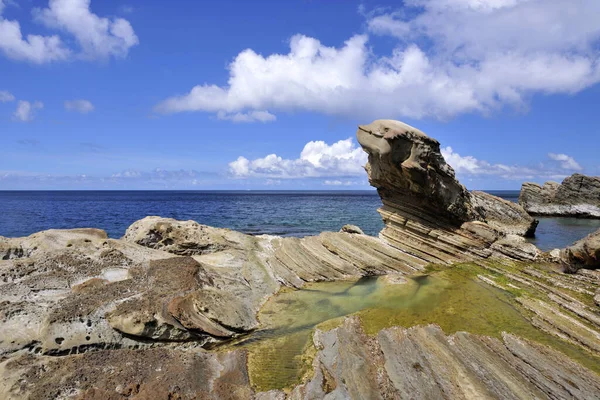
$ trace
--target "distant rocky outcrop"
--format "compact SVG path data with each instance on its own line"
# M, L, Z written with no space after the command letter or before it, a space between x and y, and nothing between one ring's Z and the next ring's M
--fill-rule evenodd
M445 161L441 153L439 142L413 127L398 121L388 120L378 120L368 125L360 126L357 132L358 141L369 156L366 168L371 185L376 187L383 203L379 211L386 225L379 236L396 248L431 262L450 262L476 258L486 258L494 254L512 257L535 258L538 252L534 246L527 243L522 237L532 235L538 222L528 215L521 206L482 192L470 192L456 180L454 170Z
M564 179L561 184L550 181L541 186L535 183L523 183L519 199L519 203L528 212L533 215L564 216L568 216L584 218L600 218L600 177L592 177L576 173Z

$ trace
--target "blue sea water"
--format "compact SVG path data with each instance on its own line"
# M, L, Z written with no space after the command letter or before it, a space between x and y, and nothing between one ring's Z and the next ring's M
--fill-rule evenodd
M384 226L376 210L382 204L375 190L364 191L0 191L0 236L13 237L26 236L42 230L56 228L96 227L106 230L110 237L117 238L122 236L129 225L147 215L155 215L183 220L191 219L206 225L229 228L252 234L269 234L287 236L302 236L318 234L323 231L336 231L348 223L360 226L367 234L376 235ZM544 250L565 246L600 228L600 221L568 218L541 218L534 243ZM511 201L517 202L519 191L488 191Z
M117 238L122 236L129 225L145 216L154 215L182 220L193 220L206 225L229 228L252 234L269 234L287 236L302 236L318 234L323 231L337 231L345 224L351 223L359 226L368 234L375 235L384 227L377 210L382 204L375 190L365 191L144 191L0 191L0 235L9 237L24 236L44 229L57 228L95 227L106 230L110 237Z

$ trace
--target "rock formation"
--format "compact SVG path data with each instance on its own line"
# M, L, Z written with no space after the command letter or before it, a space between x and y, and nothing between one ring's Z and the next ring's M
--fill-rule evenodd
M591 177L576 173L569 177L565 178L561 184L550 181L541 186L535 183L525 183L522 185L519 202L530 214L535 215L562 216L569 216L585 218L600 218L600 177Z
M364 335L356 319L349 319L336 329L316 333L313 375L286 393L279 391L256 393L250 384L245 350L216 351L212 349L261 327L256 314L267 299L283 287L300 288L307 282L353 279L369 275L394 275L400 283L404 275L421 274L429 263L448 266L465 261L483 266L489 273L479 279L501 289L543 293L542 298L519 296L520 306L534 325L594 354L600 354L600 318L587 299L597 293L600 276L594 271L583 270L569 275L550 270L513 266L514 260L540 260L540 251L522 237L535 230L535 221L519 206L480 192L469 192L459 183L439 152L439 143L414 128L396 121L379 121L360 127L357 138L370 157L366 169L382 200L381 214L386 225L378 238L363 234L359 227L346 226L340 231L302 238L252 236L190 222L150 216L134 223L121 239L110 239L99 229L48 230L23 238L0 238L0 398L17 399L83 398L87 399L150 398L262 399L347 398L399 398L408 393L418 399L441 395L462 398L486 397L597 398L600 394L598 375L545 347L508 334L502 340L462 333L446 336L436 326L385 329L374 338ZM587 263L591 253L577 257Z
M327 332L317 332L314 337L315 347L320 349L314 361L315 373L311 380L293 390L290 397L299 399L318 398L385 399L402 399L406 398L425 399L541 398L564 398L593 399L600 391L600 382L598 376L550 349L506 333L501 340L460 332L447 337L438 326L384 329L372 339L365 335L357 318L347 318L342 326Z
M536 257L535 246L529 246L519 237L532 235L538 223L519 206L483 192L470 192L456 180L454 172L441 155L439 142L429 137L417 129L398 121L378 120L368 125L360 126L357 132L358 141L369 156L366 168L370 184L376 188L384 204L379 210L386 225L379 236L398 249L422 258L429 262L451 262L503 254L514 258L519 252L523 258Z
M581 268L594 269L600 268L600 229L564 249L560 253L560 257L564 264L567 271L575 271Z

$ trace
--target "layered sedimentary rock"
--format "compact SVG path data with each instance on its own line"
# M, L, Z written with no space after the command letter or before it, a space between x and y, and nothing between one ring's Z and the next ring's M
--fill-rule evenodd
M521 237L533 234L538 222L528 215L520 206L482 192L470 192L456 180L454 170L445 161L440 150L440 144L417 129L398 121L378 120L368 125L360 126L357 132L358 141L369 156L366 168L370 184L376 187L384 205L379 210L386 225L379 236L395 247L430 262L453 262L476 258L486 258L492 255L503 255L511 257L534 258L537 254L535 247L527 244Z
M133 223L122 240L109 239L103 231L95 229L53 230L41 232L25 238L3 239L0 243L0 314L3 328L0 332L0 355L27 348L40 354L61 355L107 348L130 348L140 345L140 341L193 343L199 346L221 341L251 331L257 327L256 313L265 300L283 286L300 287L307 281L350 279L373 274L380 275L389 273L410 274L423 268L426 263L421 259L402 252L375 238L362 234L342 232L303 238L255 237L224 229L211 228L194 223L153 217Z
M490 272L482 275L481 280L504 290L532 290L543 298L519 296L520 306L536 326L594 354L598 353L600 317L589 301L599 287L597 271L582 270L570 275L533 268L511 269L495 261L539 259L540 251L522 237L535 230L535 221L520 207L481 192L469 192L456 181L452 168L445 163L437 142L416 129L396 121L379 121L359 128L358 139L370 156L366 168L371 182L378 190L384 204L380 210L386 226L378 238L363 234L359 227L348 225L341 230L303 238L247 235L226 229L212 228L197 223L150 216L134 223L122 239L110 239L99 229L49 230L23 238L0 238L0 398L208 398L261 399L345 397L364 398L401 397L408 392L416 398L430 398L446 392L451 397L489 397L592 398L599 393L596 375L567 360L559 362L556 352L510 335L501 340L459 333L447 337L437 327L391 328L370 339L352 318L336 329L315 335L316 355L313 375L287 393L276 391L256 394L249 382L245 351L210 351L215 347L260 328L257 312L267 299L283 287L300 288L307 282L353 279L369 275L391 275L400 283L405 275L422 274L429 262L447 266L460 261L477 262ZM594 258L588 250L581 260Z
M565 178L561 184L550 181L541 186L535 183L525 183L522 185L519 202L530 214L535 215L564 216L571 216L585 218L600 218L600 177L592 177L576 173L569 177Z
M560 251L560 257L568 271L575 271L581 268L594 269L600 268L600 229Z
M325 332L317 332L314 338L315 345L319 350L314 362L315 375L306 384L296 387L288 398L297 399L349 398L354 399L402 399L407 398L422 399L545 398L564 398L593 399L600 394L600 381L594 373L563 357L560 353L512 335L506 333L501 340L462 332L447 337L438 326L415 327L407 329L396 327L382 330L374 339L364 334L357 318L348 318L341 327Z
M241 399L272 400L331 399L431 399L435 398L462 399L492 398L497 399L531 398L544 399L596 399L600 394L600 381L597 375L552 349L507 333L500 339L460 332L447 336L435 325L413 327L408 329L397 327L382 330L374 338L365 335L357 318L347 318L340 327L327 331L316 331L313 344L318 350L313 362L313 373L306 382L291 388L289 392L280 391L256 392L252 389L246 371L246 353L240 350L225 352L198 352L164 348L140 350L117 350L60 358L22 354L0 365L3 380L0 384L0 392L16 397L39 399L74 398L97 399Z

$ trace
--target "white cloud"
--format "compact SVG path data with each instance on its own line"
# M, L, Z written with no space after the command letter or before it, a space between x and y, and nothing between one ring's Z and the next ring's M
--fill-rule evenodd
M0 103L9 102L11 102L15 100L15 97L10 92L6 91L0 91Z
M277 117L267 111L252 111L245 113L238 112L229 114L223 111L219 111L217 114L217 118L221 120L229 120L233 122L241 123L263 122L263 123L275 121Z
M33 119L35 115L35 111L43 108L44 106L42 102L36 101L32 103L22 100L17 102L17 108L13 115L14 119L18 121L25 122L29 122Z
M121 18L103 18L98 16L90 11L91 0L50 0L47 9L33 9L34 19L52 29L58 29L72 36L79 45L79 49L71 49L59 35L44 36L40 35L31 35L23 36L19 22L4 19L1 15L4 7L0 0L0 48L9 58L37 63L43 63L70 59L75 56L87 59L118 57L126 56L130 48L139 43L138 39L128 21Z
M344 181L338 180L326 180L322 183L325 185L330 186L348 186L360 184L360 182L353 181L349 180Z
M64 106L67 111L73 111L81 113L86 114L94 110L94 106L91 102L87 100L80 99L78 100L65 101Z
M441 149L442 154L447 163L452 166L456 173L459 177L476 176L497 176L504 179L516 180L541 178L552 179L561 179L567 176L567 172L579 171L583 169L573 158L563 154L555 154L551 153L547 156L553 161L558 161L560 162L547 164L541 163L534 167L530 167L518 165L493 164L487 161L478 159L472 156L462 156L455 151L449 146Z
M40 64L42 63L68 59L71 55L71 50L65 47L60 38L56 35L49 36L33 35L28 35L24 38L21 31L19 22L6 20L2 18L1 13L2 9L0 7L0 50L8 57L17 60L22 60Z
M549 153L548 156L551 159L555 161L559 161L561 168L571 170L579 171L583 169L579 163L572 157L565 154L561 154Z
M84 56L91 58L105 58L111 56L122 57L126 55L131 47L140 43L131 25L128 21L122 18L109 19L100 17L90 11L91 0L50 0L48 8L34 10L35 19L49 27L63 30L73 35L81 46Z
M300 110L365 119L372 118L429 117L445 118L472 111L487 113L505 105L522 107L530 95L537 93L574 93L600 81L600 62L597 44L600 37L600 2L593 0L411 0L404 3L410 8L401 12L367 14L368 31L374 35L388 35L396 38L397 43L391 54L377 55L367 43L368 35L355 35L338 48L326 46L317 39L301 35L293 36L290 41L290 51L286 54L261 55L250 48L239 53L229 66L229 79L226 87L207 84L195 86L188 94L168 98L156 107L159 112L199 111L231 114L265 110L270 112Z
M264 157L251 160L241 156L229 164L229 173L235 177L260 177L286 179L320 177L366 176L363 167L367 160L367 154L349 138L329 145L322 141L310 141L304 147L298 159L285 159L275 154L271 154Z

